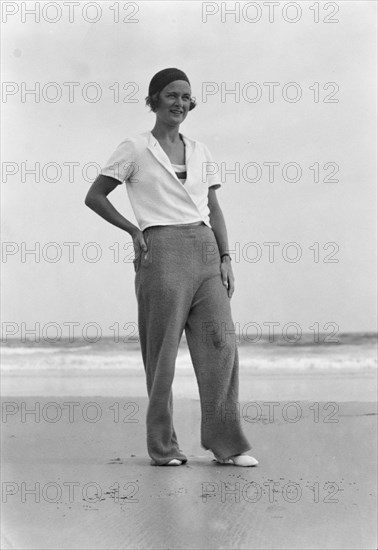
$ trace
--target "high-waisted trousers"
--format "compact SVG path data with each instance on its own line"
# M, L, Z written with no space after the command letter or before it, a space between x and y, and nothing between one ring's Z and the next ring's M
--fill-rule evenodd
M188 461L179 446L173 423L173 407L172 386L179 344L184 330L198 385L201 405L201 446L207 450L211 450L218 459L225 459L250 450L251 446L243 433L240 422L238 398L238 378L239 364L235 330L226 286L222 282L220 267L221 260L214 232L202 222L193 224L150 226L143 231L148 250L140 252L134 260L135 276L135 289L138 305L138 324L141 350L149 399L146 422L147 434L147 449L153 465L163 465L174 459Z

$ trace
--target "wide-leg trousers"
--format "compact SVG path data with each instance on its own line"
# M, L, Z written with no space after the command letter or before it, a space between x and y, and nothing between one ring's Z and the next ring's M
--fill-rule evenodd
M201 446L212 451L217 458L224 459L247 451L252 448L243 433L240 422L238 398L238 378L239 364L235 330L227 290L221 279L219 250L213 230L204 223L194 224L151 226L143 231L148 250L142 252L134 259L135 277L135 289L138 305L138 327L149 401L146 423L147 433L147 449L154 465L164 465L173 459L188 460L180 449L173 423L173 406L172 387L179 344L184 330L198 385L201 405Z

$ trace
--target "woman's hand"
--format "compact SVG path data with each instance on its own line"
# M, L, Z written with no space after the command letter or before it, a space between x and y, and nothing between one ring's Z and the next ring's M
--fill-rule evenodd
M221 268L221 275L223 284L226 286L229 299L231 299L234 292L234 276L232 270L230 257L229 259L226 255L222 260L220 268Z
M148 249L144 238L143 232L138 228L136 228L132 233L131 235L133 240L133 244L134 248L135 258L138 258L141 252L141 248L145 253Z

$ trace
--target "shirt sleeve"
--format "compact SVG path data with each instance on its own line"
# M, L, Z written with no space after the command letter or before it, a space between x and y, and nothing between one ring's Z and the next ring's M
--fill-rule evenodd
M203 176L203 180L207 183L208 188L213 187L216 189L220 188L222 184L219 177L219 167L218 163L214 162L214 161L210 152L206 145L203 145L204 147L206 161L204 162L202 172Z
M103 175L111 177L119 181L119 184L121 184L129 179L137 170L137 166L135 162L135 153L133 143L127 139L120 143L100 172Z

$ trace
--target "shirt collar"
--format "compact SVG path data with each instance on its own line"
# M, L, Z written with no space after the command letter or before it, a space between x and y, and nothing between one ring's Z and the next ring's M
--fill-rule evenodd
M186 147L186 162L188 162L188 160L193 150L195 145L195 141L191 139L184 135L180 132L180 136L181 135L183 140ZM154 137L151 131L149 131L147 135L148 137L148 145L152 147L156 147L159 143L157 139Z

